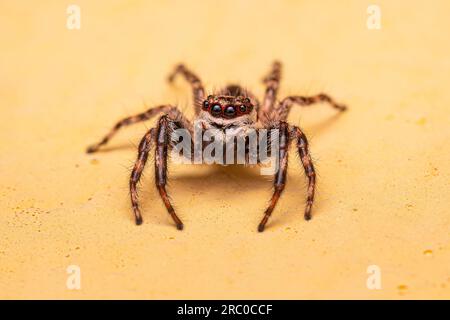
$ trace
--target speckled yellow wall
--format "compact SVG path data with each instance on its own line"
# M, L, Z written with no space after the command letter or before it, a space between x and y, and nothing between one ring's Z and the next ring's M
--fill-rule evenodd
M81 30L66 29L68 1L7 1L0 2L0 298L385 298L450 298L450 217L449 213L450 161L450 44L448 40L450 4L446 1L377 1L381 10L381 30L367 29L367 8L373 1L202 1L71 1L81 8ZM255 169L171 165L170 193L186 228L181 232L175 229L154 188L151 164L141 185L144 225L135 227L129 201L128 185L129 170L136 156L136 143L154 121L123 130L107 151L86 156L85 147L99 139L119 118L142 111L145 104L175 103L192 116L190 89L180 78L172 88L164 81L175 63L183 61L202 76L209 90L236 80L261 95L264 89L260 81L275 57L285 63L280 95L328 92L351 108L340 116L324 105L293 111L288 120L305 128L319 175L314 218L309 223L302 219L305 195L305 179L296 157L291 157L287 188L264 234L255 231L271 193L271 182ZM379 267L382 289L369 290L367 286L368 266ZM80 266L81 290L68 290L69 265Z

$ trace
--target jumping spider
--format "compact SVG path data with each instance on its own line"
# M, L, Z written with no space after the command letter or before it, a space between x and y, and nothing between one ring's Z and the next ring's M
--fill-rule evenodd
M203 129L218 128L222 130L226 128L240 129L253 128L279 129L279 169L274 176L274 189L272 197L258 228L258 232L262 232L285 186L287 170L288 149L290 142L294 140L306 175L308 179L307 197L304 218L310 220L315 191L316 175L309 151L307 138L299 127L288 124L286 120L292 105L308 106L320 102L325 102L340 111L346 110L345 106L337 103L325 93L309 97L299 96L289 96L277 103L277 96L281 73L281 66L280 62L274 62L270 72L263 81L266 86L265 94L262 103L252 94L238 85L230 85L213 95L206 96L202 83L198 77L182 64L178 65L168 79L171 83L179 73L192 85L196 119L202 123ZM162 105L151 109L145 112L124 119L117 123L107 135L98 143L89 147L86 152L91 153L95 152L102 146L108 143L120 128L150 119L157 114L161 114L157 126L149 130L142 139L138 148L138 156L131 174L129 185L132 205L137 226L143 222L138 202L137 184L140 179L150 150L155 144L155 178L156 186L169 213L176 224L177 229L182 230L183 224L176 214L166 191L168 149L174 147L170 136L174 129L183 128L193 132L193 125L180 111L177 107L170 105Z

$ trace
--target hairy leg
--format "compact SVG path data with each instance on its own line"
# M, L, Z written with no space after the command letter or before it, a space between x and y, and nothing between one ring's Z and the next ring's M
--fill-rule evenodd
M169 82L173 82L174 79L177 74L182 74L189 83L191 84L193 92L193 97L195 108L195 114L199 113L201 109L202 103L205 98L205 91L201 81L198 76L191 71L185 66L183 64L179 64L172 73L168 77Z
M168 195L166 190L167 178L167 167L168 151L170 143L171 128L170 121L174 125L173 120L169 119L167 115L165 115L160 118L158 125L156 136L155 164L155 180L156 186L164 203L168 212L171 216L175 223L178 230L183 230L183 224L176 214L174 209L171 203Z
M142 139L139 145L138 152L138 156L132 171L129 184L130 190L131 201L134 214L135 214L136 224L139 225L143 222L142 217L139 207L138 198L137 185L140 179L146 163L147 161L149 151L150 151L155 138L155 132L156 130L152 127L145 135Z
M293 138L296 138L298 152L306 175L308 179L307 199L306 204L304 215L305 220L311 220L311 212L314 199L315 191L316 179L316 175L312 160L309 152L309 148L307 139L303 132L298 127L294 127L292 131Z
M279 86L281 75L281 62L275 61L272 66L270 73L263 79L264 84L266 85L266 89L264 99L261 107L258 113L258 118L264 120L269 115L273 108L277 98L277 94Z
M344 105L336 103L331 97L325 94L320 94L313 96L309 97L299 96L293 96L287 97L281 101L276 111L277 115L277 119L282 121L286 120L292 105L297 104L301 106L309 106L318 103L323 102L327 103L334 108L340 111L344 111L348 108Z
M177 109L172 109L165 115L160 118L157 128L150 129L142 139L139 145L138 152L138 156L132 171L130 179L130 193L132 206L136 219L136 224L139 225L143 222L142 217L139 207L137 185L140 179L148 158L148 154L152 146L156 141L155 158L155 171L156 175L155 179L156 185L167 209L177 225L177 228L181 230L184 226L176 215L170 203L165 187L167 180L167 155L171 140L170 136L172 127L182 128L189 130L191 125Z
M264 231L265 226L275 207L284 189L286 181L287 170L288 162L288 158L289 138L288 123L282 122L279 128L279 147L278 170L274 177L274 191L268 207L267 208L264 216L258 227L258 231L260 232Z
M87 153L93 153L99 150L100 147L108 143L111 139L122 127L126 126L151 119L153 117L159 113L163 112L167 112L175 107L168 105L162 105L157 107L149 109L144 112L124 119L116 123L116 124L104 138L99 142L91 146L87 149Z

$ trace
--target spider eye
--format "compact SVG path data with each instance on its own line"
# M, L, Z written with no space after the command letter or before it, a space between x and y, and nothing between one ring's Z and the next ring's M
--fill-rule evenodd
M226 107L225 111L225 115L229 117L231 117L235 115L236 113L236 108L235 110L234 106L229 106L227 107Z
M251 103L251 100L248 98L246 98L242 101L247 104Z
M215 115L221 114L222 110L221 106L218 104L214 104L216 105L213 105L211 109L211 113Z
M245 113L247 111L247 107L245 105L241 105L239 108L240 112Z
M209 105L209 103L207 100L203 102L203 107L204 109L208 109Z

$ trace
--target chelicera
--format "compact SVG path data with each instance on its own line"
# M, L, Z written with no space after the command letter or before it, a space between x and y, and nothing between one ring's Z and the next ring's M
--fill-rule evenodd
M238 132L244 132L250 129L277 129L279 141L278 158L278 169L274 174L273 186L274 190L268 206L258 227L258 231L262 232L278 201L284 189L286 182L289 147L291 143L295 144L298 153L308 181L304 219L310 220L315 193L316 179L316 174L309 150L308 140L300 127L287 123L287 117L293 105L308 106L316 103L325 102L337 110L342 111L347 110L345 106L337 103L329 96L324 93L312 96L289 96L278 101L277 96L281 75L281 66L280 62L274 62L270 71L263 81L266 87L262 103L250 92L237 85L230 85L219 91L206 96L204 87L199 77L182 64L178 65L169 77L169 82L173 81L176 75L181 74L191 84L194 100L195 120L200 122L203 130L213 129L226 130L231 129ZM148 155L154 146L155 152L155 182L158 191L168 212L179 230L183 230L183 223L176 214L166 190L168 176L167 171L168 151L174 147L174 142L171 135L176 129L184 129L192 133L194 129L193 123L185 117L177 107L172 105L160 105L144 112L119 121L101 141L87 149L88 154L98 151L100 147L108 143L121 127L148 120L161 113L156 126L146 133L139 144L137 159L132 170L129 184L132 208L135 216L136 225L140 225L143 221L139 205L137 186L147 161Z

